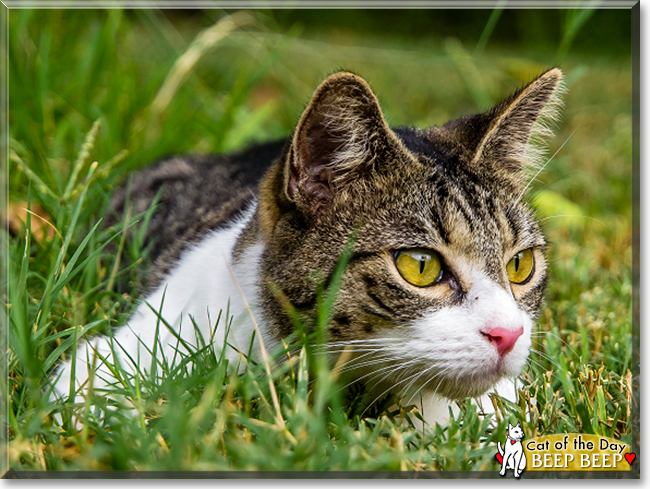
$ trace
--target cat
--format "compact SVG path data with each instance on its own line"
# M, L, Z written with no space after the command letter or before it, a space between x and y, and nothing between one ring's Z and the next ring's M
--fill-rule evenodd
M515 478L519 478L522 472L526 467L526 458L521 441L524 436L520 423L515 426L509 423L508 430L508 435L503 447L500 442L497 442L498 453L502 456L500 475L504 477L507 470L512 469Z
M150 291L126 324L114 333L115 354L126 369L138 358L141 365L150 366L152 353L172 360L180 338L195 345L195 324L207 339L221 310L236 318L228 337L230 359L247 350L256 327L253 356L276 350L295 327L285 306L289 302L308 324L314 313L319 287L327 285L348 242L354 244L328 324L328 348L333 353L352 349L344 370L379 393L402 393L406 400L417 399L428 423L445 422L450 401L483 395L496 386L512 398L515 394L512 379L520 373L528 357L534 321L540 310L547 280L546 240L531 208L523 198L540 158L539 144L550 137L563 90L561 69L552 68L487 112L461 117L440 127L390 129L369 83L351 72L330 74L317 88L289 140L260 145L231 156L174 156L134 175L128 196L126 188L114 194L113 212L122 216L129 201L134 214L147 210L158 195L158 206L146 231L153 246ZM54 392L65 399L73 375L79 394L87 387L89 365L98 368L92 383L96 391L114 380L101 358L111 359L111 339L98 336L79 347L75 372L69 360L59 368ZM220 327L212 338L216 346L224 345L225 328ZM161 323L160 316L173 328L174 333ZM153 348L157 331L161 339Z

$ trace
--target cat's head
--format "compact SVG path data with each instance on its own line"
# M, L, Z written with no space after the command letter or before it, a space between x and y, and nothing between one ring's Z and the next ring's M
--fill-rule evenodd
M518 424L514 426L511 424L509 424L508 429L508 434L510 438L519 441L524 438L524 433L520 423L516 423Z
M529 354L533 323L539 311L547 278L544 237L528 204L522 199L529 183L530 166L536 164L530 143L549 132L546 123L556 106L563 73L553 68L488 112L459 118L440 127L391 130L369 85L357 75L344 72L329 76L318 88L300 120L286 154L277 162L262 182L257 221L266 246L261 263L263 315L279 337L293 331L286 306L289 301L298 312L307 316L315 309L318 283L328 285L343 249L355 232L354 250L342 281L329 326L329 341L335 351L346 345L355 347L357 354L350 365L370 380L408 391L423 388L454 399L482 394L504 376L518 376Z

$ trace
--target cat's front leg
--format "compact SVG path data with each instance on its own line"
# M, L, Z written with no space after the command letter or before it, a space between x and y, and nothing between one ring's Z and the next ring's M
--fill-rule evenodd
M514 453L512 457L512 464L513 476L518 479L520 475L518 467L519 461L519 455L518 453Z
M503 457L502 465L499 473L501 477L502 476L505 476L509 461L510 461L511 454L507 454L507 450Z
M522 448L518 462L516 465L516 473L515 477L520 477L521 473L526 469L527 463L526 458L523 451L523 448Z
M165 291L160 290L155 292L139 305L128 323L118 329L110 336L99 336L81 344L76 350L74 364L71 358L60 366L54 378L53 396L60 402L69 397L71 388L73 393L72 398L77 405L84 404L91 392L96 396L108 395L110 392L133 384L135 376L145 377L154 368L152 362L157 362L157 371L161 371L160 363L172 358L179 348L178 335L183 336L183 329L192 329L192 324L188 317L184 326L181 321L184 302L180 294L176 296L176 300L169 298L165 299L165 321L159 318ZM122 402L129 403L124 397L111 395L111 399ZM156 352L156 358L151 357Z

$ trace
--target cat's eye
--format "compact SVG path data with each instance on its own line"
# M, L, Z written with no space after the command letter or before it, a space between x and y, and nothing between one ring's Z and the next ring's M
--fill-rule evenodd
M401 276L408 282L415 286L424 287L431 285L438 281L442 274L442 267L439 255L434 251L423 249L410 249L408 250L400 250L395 253L395 264Z
M512 283L518 284L522 284L528 281L533 274L534 270L534 257L532 249L527 249L518 253L511 259L506 268L509 279Z

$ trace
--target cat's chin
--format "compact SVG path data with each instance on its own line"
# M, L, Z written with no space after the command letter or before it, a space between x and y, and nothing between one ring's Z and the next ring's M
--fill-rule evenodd
M475 378L457 379L453 381L446 380L442 382L437 386L433 387L425 386L424 391L430 394L437 395L452 400L463 400L467 398L474 398L479 397L489 392L502 380L507 377L501 376L495 376L493 377L486 377L482 379Z
M520 373L523 365L519 366L518 362L499 362L492 366L487 366L483 369L479 371L478 370L471 373L459 372L452 373L442 378L436 383L432 380L424 380L419 388L425 392L443 397L452 400L463 400L469 397L474 398L482 396L487 393L493 391L497 384L506 379L515 379Z

